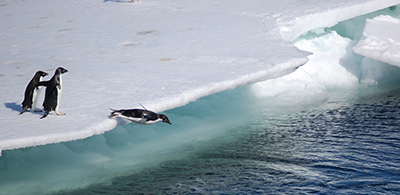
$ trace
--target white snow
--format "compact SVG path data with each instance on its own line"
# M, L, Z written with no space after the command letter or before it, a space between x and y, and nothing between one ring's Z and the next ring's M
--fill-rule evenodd
M390 64L400 67L400 19L396 18L386 15L382 15L376 17L372 19L367 20L366 26L363 32L363 37L357 45L353 47L354 52L369 58Z
M400 0L347 0L329 1L313 0L305 1L289 0L275 1L255 0L250 2L223 0L218 1L182 0L149 0L138 3L130 3L122 1L91 1L87 0L59 1L30 0L24 1L7 0L0 3L0 65L0 99L3 104L0 108L0 150L5 150L73 140L81 139L113 129L117 126L117 120L108 119L109 108L119 109L139 107L139 103L154 111L159 112L184 105L201 97L222 91L288 74L307 62L309 53L299 50L290 42L303 33L318 27L332 26L338 22L400 3ZM26 85L37 70L43 70L49 73L48 79L54 74L54 70L60 65L70 71L63 76L63 96L61 100L60 112L65 112L67 116L56 116L53 111L47 118L40 120L41 114L31 112L19 116L21 102Z

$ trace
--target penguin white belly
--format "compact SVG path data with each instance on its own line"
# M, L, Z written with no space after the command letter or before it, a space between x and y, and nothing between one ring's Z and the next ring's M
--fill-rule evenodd
M36 88L33 91L33 97L32 97L33 99L32 110L36 110L37 106L37 103L40 95L43 89L43 86L40 86ZM42 77L40 77L39 82L41 82L43 80ZM40 110L39 108L38 110Z
M149 120L149 121L145 118L137 118L133 117L121 116L124 118L136 123L141 124L147 125L156 123L160 121L161 121L161 119L153 120Z
M59 113L58 109L60 105L60 101L62 94L62 88L63 90L62 83L62 77L60 74L59 80L60 78L59 86L57 88L57 93L58 91L57 96L57 105L55 109L56 114L60 114Z
M33 91L33 98L32 96L33 100L32 109L35 110L36 110L37 106L38 99L40 95L43 88L42 86L38 87L36 90L36 87Z
M163 120L159 119L156 119L158 120L145 121L144 125L145 124L148 125L156 123Z

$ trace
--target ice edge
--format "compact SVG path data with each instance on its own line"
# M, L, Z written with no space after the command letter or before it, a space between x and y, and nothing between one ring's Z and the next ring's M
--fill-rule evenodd
M180 95L179 96L168 101L161 102L153 105L149 105L149 107L155 108L155 111L159 112L183 106L200 98L224 91L233 89L253 83L265 80L276 78L290 73L296 70L298 67L307 63L308 59L306 56L304 58L292 59L291 61L282 63L268 70L261 71L241 77L237 79L211 84L210 86L196 89L187 92ZM2 150L9 150L29 147L33 147L55 143L65 142L87 138L96 135L104 133L113 129L119 125L125 124L127 123L121 123L114 119L110 119L105 117L105 119L98 123L94 124L75 132L71 132L63 134L53 134L45 136L30 137L17 139L11 139L3 142L0 148L0 157ZM25 143L22 146L21 143Z

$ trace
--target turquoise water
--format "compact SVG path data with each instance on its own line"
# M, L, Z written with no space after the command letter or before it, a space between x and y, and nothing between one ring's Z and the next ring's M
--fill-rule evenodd
M60 194L196 194L200 193L211 194L358 194L400 194L400 90L394 86L375 86L333 91L328 94L330 98L307 105L275 108L267 107L250 108L254 102L249 101L227 112L219 111L218 120L227 121L234 115L247 114L246 122L223 126L223 134L218 134L207 140L187 144L168 152L175 158L163 161L134 173L112 179L109 183L91 186L83 189L70 192L64 191ZM232 103L225 101L226 97L239 96L246 93L246 88L206 97L191 105L169 111L167 114L174 115L176 119L190 111L199 109L203 103L214 102L217 106L202 107L213 112ZM202 112L196 117L207 118L206 113ZM274 109L274 114L268 111ZM181 156L176 157L178 152Z

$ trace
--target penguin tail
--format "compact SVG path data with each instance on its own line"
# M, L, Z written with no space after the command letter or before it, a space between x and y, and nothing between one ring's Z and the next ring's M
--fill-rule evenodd
M28 107L23 107L23 109L20 113L19 115L21 115L29 109Z
M39 119L42 119L48 116L48 115L50 111L49 110L45 110L45 111L44 115Z

